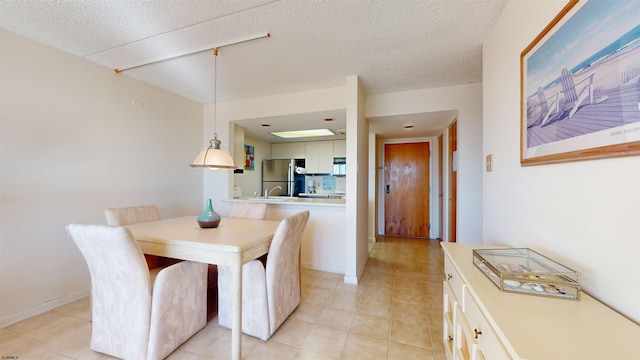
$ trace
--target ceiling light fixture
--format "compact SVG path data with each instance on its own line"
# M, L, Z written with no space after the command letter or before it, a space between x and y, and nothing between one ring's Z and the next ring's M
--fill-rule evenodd
M295 138L310 137L327 136L331 136L336 134L329 129L312 129L310 130L287 131L275 132L271 132L271 134L281 138Z

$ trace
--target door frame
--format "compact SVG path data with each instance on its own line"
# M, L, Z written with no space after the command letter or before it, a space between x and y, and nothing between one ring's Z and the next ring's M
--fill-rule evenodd
M443 130L443 145L442 143L443 151L442 155L443 161L442 175L443 195L444 196L443 203L443 207L442 211L443 215L442 220L442 228L440 232L440 239L444 242L451 242L449 230L451 221L449 217L450 210L450 204L449 197L451 189L450 183L449 166L451 159L447 149L449 148L450 140L448 133L452 125L458 122L458 115ZM458 216L453 220L457 229L458 227ZM459 182L459 174L456 178L456 188L458 188ZM458 129L456 129L456 136L460 135ZM458 151L459 153L459 140L457 143Z
M376 170L376 215L376 231L377 235L384 235L385 231L385 214L384 191L384 148L386 144L397 144L423 142L429 143L430 154L429 159L429 180L430 184L429 193L429 221L431 225L429 233L429 238L433 239L438 237L439 232L438 226L439 220L439 216L436 212L438 211L437 196L434 197L433 189L437 188L438 184L438 180L437 171L439 171L437 163L434 159L437 159L437 146L433 147L437 142L437 138L425 137L419 138L383 139L378 140L377 149L377 162L378 166Z

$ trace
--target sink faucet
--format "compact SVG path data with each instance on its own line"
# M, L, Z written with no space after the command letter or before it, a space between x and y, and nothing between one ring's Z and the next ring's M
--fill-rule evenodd
M269 190L267 189L269 188L265 187L264 194L264 198L268 198L268 197L273 190L278 189L282 189L280 185L274 187Z

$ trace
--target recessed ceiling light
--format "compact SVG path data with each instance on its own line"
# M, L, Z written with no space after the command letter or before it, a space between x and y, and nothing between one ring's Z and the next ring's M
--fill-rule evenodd
M289 131L275 132L271 132L271 134L282 138L291 138L308 137L327 136L331 136L336 134L328 129L312 129L310 130Z

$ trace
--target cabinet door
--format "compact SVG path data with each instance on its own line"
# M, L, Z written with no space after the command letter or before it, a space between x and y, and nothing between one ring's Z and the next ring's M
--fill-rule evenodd
M333 145L333 157L346 157L346 140L334 140Z
M456 311L455 322L455 333L454 338L455 360L474 360L478 346L477 340L459 304L456 304L455 313Z
M307 173L320 174L328 174L333 173L333 141L315 141L306 143L306 150L305 165Z
M272 143L271 146L272 155L271 159L304 159L306 154L305 153L306 148L304 142L293 142L289 143Z
M458 303L451 287L447 281L443 281L443 336L442 340L444 345L446 358L448 360L453 360L455 352L454 346L455 326L455 310Z
M511 359L501 342L476 303L475 299L467 289L464 290L464 313L470 327L470 330L477 343L477 348L478 352L488 359Z

